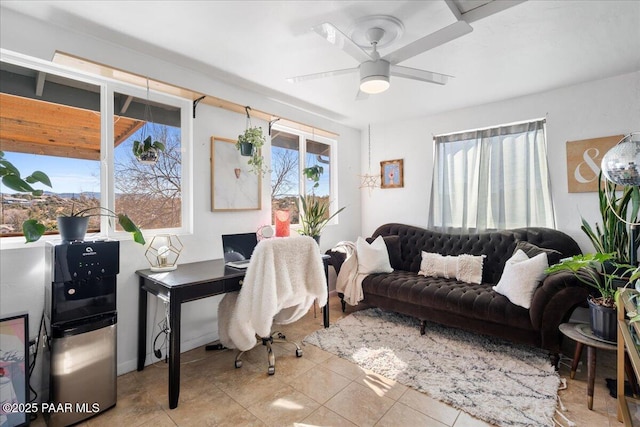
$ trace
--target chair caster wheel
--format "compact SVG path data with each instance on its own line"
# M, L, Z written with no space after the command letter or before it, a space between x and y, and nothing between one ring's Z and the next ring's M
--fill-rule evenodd
M302 357L303 353L302 349L296 349L296 356L298 357Z
M242 366L242 361L240 360L236 360L235 363L235 368L241 368Z
M275 373L275 367L271 366L269 366L268 369L268 375L274 375Z

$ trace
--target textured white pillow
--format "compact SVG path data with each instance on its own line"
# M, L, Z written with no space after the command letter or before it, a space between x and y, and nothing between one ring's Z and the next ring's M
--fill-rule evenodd
M393 271L393 268L391 267L387 248L382 236L378 236L371 244L367 243L362 237L358 237L356 244L357 255L358 259L358 274L389 273Z
M457 256L444 256L437 253L431 253L422 251L422 259L419 274L426 276L436 277L453 278L463 282L480 284L482 280L482 276L483 262L485 255L476 256L465 254Z
M541 253L529 259L523 250L518 249L510 259L506 263L502 276L497 285L492 287L495 291L507 297L512 303L527 309L529 309L533 295L539 283L546 275L545 271L548 267L548 261L546 253Z
M475 256L466 254L458 255L456 278L457 280L469 283L481 284L482 282L483 262L486 255Z

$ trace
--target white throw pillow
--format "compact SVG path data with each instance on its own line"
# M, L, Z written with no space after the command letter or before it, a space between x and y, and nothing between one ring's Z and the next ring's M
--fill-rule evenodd
M548 261L546 253L541 253L529 259L525 252L519 249L514 254L506 263L502 276L497 285L492 287L496 292L501 294L508 298L514 304L529 310L533 295L539 283L543 280L546 275L545 271L548 267Z
M433 277L442 277L470 283L480 284L482 280L483 261L486 255L476 256L465 254L457 256L444 256L437 253L431 253L422 251L422 260L418 274Z
M478 284L482 283L483 262L486 255L475 256L466 254L463 254L458 256L456 279L463 282Z
M358 259L358 273L361 274L386 273L394 272L392 267L391 267L387 248L382 236L378 236L370 245L362 237L358 237L356 244L357 255Z

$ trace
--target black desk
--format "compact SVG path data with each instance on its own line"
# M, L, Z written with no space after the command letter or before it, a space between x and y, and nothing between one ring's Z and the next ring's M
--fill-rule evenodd
M168 272L153 272L149 269L135 271L139 278L138 348L137 370L142 371L145 365L146 353L147 319L147 295L152 294L164 300L169 302L169 326L170 330L169 343L169 407L174 410L178 405L180 386L180 344L181 322L181 307L183 303L239 290L246 271L225 266L222 259L212 260L185 264L181 264L176 270ZM329 310L328 301L323 310L323 319L324 327L329 327ZM328 256L323 255L324 269L328 284Z

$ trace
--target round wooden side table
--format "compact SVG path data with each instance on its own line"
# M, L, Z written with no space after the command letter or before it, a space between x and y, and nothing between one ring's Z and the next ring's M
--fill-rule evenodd
M602 340L594 336L588 324L580 323L564 323L559 326L561 333L576 342L576 346L570 373L570 378L573 379L581 357L583 347L587 346L587 395L588 393L587 401L588 409L592 410L593 406L593 402L596 362L596 349L603 350L616 351L617 347L616 343Z

